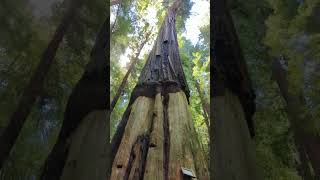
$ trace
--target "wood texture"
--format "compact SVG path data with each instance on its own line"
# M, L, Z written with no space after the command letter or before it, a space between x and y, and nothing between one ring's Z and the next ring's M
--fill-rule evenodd
M175 25L175 18L176 12L172 10L178 7L173 8L169 8L169 9L160 29L155 44L148 57L146 64L141 72L138 84L145 84L157 82L160 83L166 81L173 81L178 83L182 90L186 93L187 97L189 97L189 91L183 70L182 65L179 54L178 44Z
M105 138L107 135L106 128L106 111L96 111L89 114L81 123L77 129L71 137L70 142L70 146L69 155L65 166L62 175L61 180L69 180L73 179L82 180L100 180L106 178L106 154L106 145Z
M152 98L142 97L138 97L135 101L132 106L131 112L128 120L122 140L114 160L112 167L111 179L121 179L125 176L128 165L132 147L137 140L138 136L145 134L148 130L150 126L151 118L152 118L154 101Z
M176 0L168 10L167 15L159 31L157 39L142 71L138 82L131 94L128 108L121 121L121 126L112 142L115 145L113 149L116 153L112 166L112 172L111 179L137 179L154 180L183 179L182 174L181 167L191 169L198 179L209 179L207 163L199 143L188 106L189 91L179 55L176 31L175 26L175 17L176 11L179 6L180 0ZM120 146L117 146L119 138L121 141ZM126 118L129 112L129 118Z
M164 179L183 179L181 171L181 167L191 169L198 179L204 180L209 179L208 166L206 159L199 143L189 109L187 99L183 91L173 93L169 93L167 105L165 105L164 98L159 92L154 99L142 96L137 98L132 105L132 109L128 121L120 146L112 166L112 170L111 179L143 179L149 180ZM165 168L166 164L165 159L165 150L164 146L166 142L165 136L169 136L168 156L169 158L167 163L168 169L167 176L169 178L164 178L166 172ZM168 126L164 126L165 117L168 117ZM169 128L166 134L165 127ZM145 157L142 153L147 153Z
M153 129L151 133L151 136L149 149L146 162L146 167L144 177L144 179L163 180L163 159L164 161L163 152L163 144L164 140L163 135L164 137L163 124L163 99L160 93L158 93L155 98L154 111L153 109L154 116L153 125Z
M245 117L239 98L227 89L224 96L216 96L213 102L214 109L213 116L214 121L213 128L213 134L214 140L212 145L214 154L214 159L212 160L214 168L213 175L214 179L233 180L258 180L260 179L257 167L255 161L255 153L253 149L253 145L250 137L248 128L246 124Z
M198 141L196 131L194 125L185 94L182 92L175 93L169 93L168 111L169 125L170 144L169 157L169 180L183 179L181 171L181 167L191 169L197 178L203 180L209 179L209 175L207 163L206 159Z

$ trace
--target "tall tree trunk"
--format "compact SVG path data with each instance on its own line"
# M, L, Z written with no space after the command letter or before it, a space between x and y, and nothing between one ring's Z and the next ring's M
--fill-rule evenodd
M166 17L161 27L155 44L141 73L138 83L132 92L130 101L128 107L112 140L112 168L111 179L183 179L186 175L183 174L182 168L188 168L197 179L209 179L205 155L201 150L192 119L188 107L189 92L179 55L175 25L175 17L177 9L179 6L179 1L175 1L169 9Z
M110 6L111 4L111 6L120 4L121 2L121 0L111 0Z
M305 102L301 100L300 95L298 94L292 94L289 90L289 83L287 79L287 74L280 64L279 60L275 60L273 63L273 77L276 81L279 87L282 96L285 100L287 105L286 110L287 108L288 115L293 131L296 144L298 150L306 152L309 158L315 173L316 179L320 179L320 137L317 135L309 131L305 128L303 123L307 122L312 119L310 114L306 114L306 116L300 116L305 113L303 112L302 108L306 106Z
M212 23L213 25L213 33L214 43L212 49L214 60L211 66L213 74L213 86L212 90L213 98L212 100L213 104L211 107L213 111L213 123L210 127L210 136L213 140L213 144L210 148L214 158L210 160L214 179L233 180L261 180L255 160L254 150L250 136L254 135L252 116L255 110L254 100L255 96L251 87L251 83L237 36L227 4L226 0L216 0L214 4Z
M91 52L91 61L86 65L86 70L72 92L69 98L66 109L64 119L58 139L46 161L41 175L41 179L46 180L68 179L76 179L81 180L90 179L95 180L106 179L107 159L107 154L106 143L109 143L109 128L107 128L107 109L109 104L107 99L108 89L106 80L108 76L108 70L107 61L109 45L108 39L109 31L109 17L107 17L96 39L95 44Z
M0 168L2 168L4 162L8 156L29 114L36 99L39 95L43 89L44 80L53 61L57 50L62 39L76 14L77 10L81 7L83 0L78 1L76 0L71 0L68 8L60 24L56 30L54 35L52 39L49 43L46 49L43 53L40 62L30 80L26 88L23 93L18 105L11 117L8 125L4 131L0 138Z
M199 95L201 102L202 107L203 109L203 113L204 119L208 129L209 131L210 123L209 124L210 111L209 106L203 95L199 85L198 81L195 80L195 85Z
M111 103L110 108L110 113L114 111L113 110L120 96L123 91L126 84L129 76L134 68L138 60L139 54L140 56L141 51L146 43L148 42L151 31L146 34L146 38L141 44L139 47L137 52L135 56L131 62L129 66L128 70L125 75L114 97Z

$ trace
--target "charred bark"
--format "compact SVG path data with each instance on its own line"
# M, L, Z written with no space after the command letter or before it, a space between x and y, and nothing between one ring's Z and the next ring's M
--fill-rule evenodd
M40 61L27 86L24 91L17 107L11 117L8 125L4 132L0 138L0 168L2 167L5 160L8 156L29 114L36 99L42 92L45 78L52 64L57 50L66 32L77 12L77 11L82 4L83 0L79 1L71 0L68 8L61 22L57 28L55 32L53 37L49 43L46 49L43 53Z
M300 152L298 153L302 154L306 152L308 156L312 166L315 173L315 178L320 180L320 137L317 135L309 131L304 127L302 123L308 121L312 119L310 114L307 114L304 118L300 115L304 112L300 109L305 106L306 106L305 102L301 100L301 96L296 94L292 94L289 90L289 83L287 79L287 72L283 68L278 60L274 60L272 65L273 71L273 79L275 79L278 85L281 94L287 104L286 108L288 115L293 131L297 148Z
M135 56L130 64L130 65L127 72L126 73L112 101L110 107L110 112L111 114L120 96L123 91L126 84L129 76L134 68L138 60L139 54L140 56L141 51L146 43L148 42L151 32L148 32L146 35L146 39L142 42L138 49L138 50Z
M160 29L157 39L153 48L141 73L138 83L132 92L128 107L112 140L112 151L115 152L112 156L112 170L111 179L117 179L125 177L125 179L153 179L157 180L164 179L182 179L181 167L185 167L190 168L198 177L198 179L208 179L208 172L206 166L205 159L200 147L188 107L188 100L189 92L179 55L176 32L175 31L175 14L180 1L175 1L169 9L166 17Z
M78 127L84 118L91 112L98 110L106 110L108 107L107 94L108 90L106 86L107 84L106 80L108 76L107 54L109 46L108 38L109 30L109 18L108 16L97 36L94 46L91 52L91 60L87 65L84 73L79 81L74 88L69 98L66 109L62 126L58 138L57 142L48 157L46 161L41 175L41 179L49 180L52 179L59 179L60 177L68 155L70 143L68 141L71 135ZM106 121L107 117L99 120Z

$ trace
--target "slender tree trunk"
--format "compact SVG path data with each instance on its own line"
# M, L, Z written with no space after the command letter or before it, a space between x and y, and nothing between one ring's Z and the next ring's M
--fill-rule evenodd
M113 33L114 31L115 26L117 22L118 17L120 12L121 5L119 2L119 7L118 5L117 10L115 20L110 28L110 32Z
M121 0L111 0L110 6L111 4L111 6L116 5L121 3Z
M18 105L11 117L8 125L4 132L0 138L0 168L2 167L4 162L8 156L28 116L37 97L41 92L43 88L44 81L49 69L51 66L60 43L62 41L63 37L69 26L76 14L77 10L82 5L82 1L71 0L68 8L65 15L62 20L55 33L52 39L49 43L46 49L43 53L41 60L22 95L22 96Z
M210 160L212 165L213 178L219 180L257 180L261 179L255 160L253 145L250 136L254 135L252 120L252 116L255 110L254 98L255 98L246 66L237 36L227 4L226 0L216 0L214 5L212 22L214 30L213 31L214 43L212 49L214 60L211 65L213 74L213 105L212 107L214 124L210 123L210 136L213 140L213 144L210 148L214 158Z
M108 16L96 38L95 44L91 52L91 61L86 65L86 70L72 92L69 98L66 109L64 119L58 139L46 161L41 175L41 179L46 180L68 179L87 179L98 180L107 178L106 169L108 168L107 159L108 150L105 144L109 142L109 128L106 127L107 119L107 111L108 104L107 96L108 92L106 80L108 76L107 65L107 61L109 45L108 39L109 29L109 18Z
M310 163L305 147L301 144L303 144L302 141L303 143L302 139L299 139L299 137L295 135L294 134L294 138L296 146L299 156L300 161L297 170L299 174L303 179L304 180L311 180L313 179L313 175L311 174L311 170L309 166L309 161Z
M200 88L200 86L198 82L198 81L195 80L195 85L199 95L201 102L203 110L203 113L204 119L208 129L208 131L210 126L209 122L210 112L209 106L206 101L204 97Z
M146 35L146 39L143 41L139 47L137 52L135 56L131 62L129 66L128 70L125 75L114 97L111 103L110 108L110 113L112 113L115 106L120 96L123 91L125 86L127 83L128 78L135 66L138 60L139 54L140 56L141 51L146 43L148 42L151 32L148 32Z
M187 177L183 173L182 168L188 168L197 179L209 179L207 163L204 154L201 150L192 119L188 107L188 101L189 93L179 54L175 24L175 17L176 11L179 6L179 1L175 1L168 11L168 13L160 29L160 31L154 46L142 71L138 83L132 93L128 107L112 140L112 168L111 179L183 179Z
M320 137L304 128L303 122L304 123L312 119L310 113L305 116L300 116L304 113L302 107L306 106L304 101L299 98L301 96L290 93L289 88L289 83L287 79L287 75L285 70L282 67L279 61L275 60L273 63L273 77L276 81L279 87L281 94L285 100L287 105L286 110L287 108L288 115L293 131L296 141L298 150L305 150L309 158L315 173L316 179L320 179Z

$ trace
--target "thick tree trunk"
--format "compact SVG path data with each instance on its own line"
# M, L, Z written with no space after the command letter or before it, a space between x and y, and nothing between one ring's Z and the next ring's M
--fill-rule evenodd
M198 179L208 179L208 170L205 164L206 159L200 147L194 126L188 107L188 103L184 92L180 91L175 93L169 93L165 97L158 93L155 98L141 96L136 99L132 106L131 112L119 148L112 166L112 172L111 179L136 179L162 179L165 177L169 179L183 179L181 168L183 167L191 170Z
M146 43L148 42L151 32L148 32L146 35L146 39L143 41L139 47L135 57L134 58L131 62L129 66L128 70L125 75L114 97L111 103L110 108L110 113L112 112L120 96L123 91L126 84L129 76L134 68L138 60L139 54L140 56L141 51Z
M170 8L163 24L160 29L158 37L153 49L150 53L145 66L142 71L138 84L133 90L129 104L112 141L112 168L111 179L184 179L182 168L187 168L199 179L209 179L207 163L199 143L188 106L188 89L179 55L176 32L175 31L175 15L178 5L177 0Z
M46 49L43 53L41 60L24 91L22 96L16 109L11 117L8 125L4 132L0 138L0 169L8 156L28 116L37 97L41 92L43 88L44 81L50 67L51 66L60 43L62 41L63 37L69 26L76 14L77 10L82 5L82 1L71 0L68 8L65 15L62 20L60 24L56 30L54 35L52 39L49 43Z
M320 179L320 137L314 134L306 129L303 124L304 123L312 119L310 113L305 116L300 116L304 113L302 107L306 106L305 102L301 100L299 95L294 94L290 93L289 88L289 83L287 79L287 75L285 70L282 67L279 61L275 60L273 63L273 77L276 81L279 87L281 94L287 103L287 107L286 107L291 125L293 129L294 136L296 140L296 145L298 150L303 151L299 154L306 152L312 165L313 169L315 173L316 179Z
M213 110L214 128L214 135L213 148L214 156L213 165L215 169L213 170L214 179L233 180L233 179L240 180L255 180L259 179L259 177L255 161L255 154L247 125L245 119L243 109L237 96L228 90L227 90L224 95L216 96L213 101L214 111Z
M107 61L109 44L108 40L109 28L109 17L107 17L98 35L94 46L91 52L91 59L86 68L85 72L71 94L68 101L64 119L58 139L53 149L49 155L46 161L41 175L41 179L46 180L57 180L62 176L63 179L88 179L97 180L107 176L106 169L109 165L106 160L109 149L105 149L108 142L109 135L109 128L106 127L107 117L106 111L109 105L107 97L108 92L106 80L108 76L107 65ZM97 160L96 166L91 167L93 163L88 163L87 159ZM88 132L86 136L79 138L84 132ZM93 153L89 148L95 147ZM90 126L86 125L90 122ZM100 156L101 160L98 160ZM104 160L104 166L102 166Z
M106 154L106 137L107 133L106 124L106 111L92 111L82 120L79 126L72 135L70 145L69 154L62 173L61 180L99 180L106 179L106 168L107 163Z
M210 148L214 158L210 160L212 165L213 178L219 180L261 180L255 160L255 153L250 136L254 136L254 131L252 117L255 110L254 100L255 96L251 87L251 83L237 36L227 4L226 0L216 0L214 5L212 23L214 28L213 33L214 43L212 49L214 60L211 65L213 74L213 86L212 90L213 98L211 102L213 102L212 110L214 124L210 123L210 136L213 140L213 144Z

